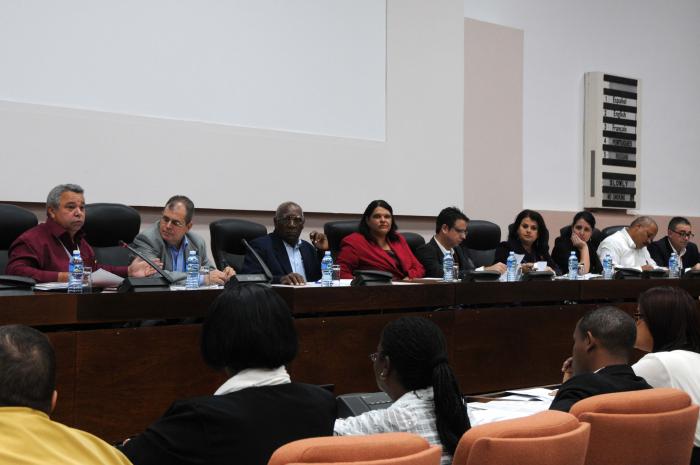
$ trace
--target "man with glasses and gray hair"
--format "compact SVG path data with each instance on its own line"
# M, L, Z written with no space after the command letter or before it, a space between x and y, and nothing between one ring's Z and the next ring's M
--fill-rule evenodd
M278 283L292 285L303 285L307 282L313 282L321 279L320 263L324 252L329 248L327 239L324 233L312 231L309 236L313 244L300 239L305 220L303 212L300 206L293 202L283 202L277 209L273 219L274 229L272 233L255 239L250 244L266 264L273 276L273 283ZM244 258L243 273L262 273L261 266L249 251Z
M697 245L689 241L694 237L691 224L687 218L681 217L673 217L668 224L667 236L659 240L654 242L648 246L649 253L656 263L661 266L667 266L671 255L674 251L678 256L682 269L691 268L696 270L700 270L700 256Z
M139 259L132 262L130 266L115 266L97 263L94 252L84 237L83 227L85 220L85 201L83 188L75 184L62 184L53 188L48 195L46 204L47 216L46 221L26 231L15 240L8 251L9 260L5 272L10 275L31 277L38 282L67 282L69 261L74 250L79 250L85 266L96 270L101 268L123 277L128 276L142 277L151 275L156 272L145 262Z
M212 267L209 262L205 240L200 236L190 230L193 226L194 204L190 199L183 195L175 195L167 201L160 218L153 226L137 235L132 245L137 250L146 256L159 262L174 281L184 281L186 277L186 261L191 250L196 251L200 262L200 266L213 268L200 284L225 284L235 273L232 267L227 267L222 271Z

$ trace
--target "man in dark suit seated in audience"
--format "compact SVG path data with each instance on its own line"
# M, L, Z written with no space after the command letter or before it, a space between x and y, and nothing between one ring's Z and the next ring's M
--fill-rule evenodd
M329 247L325 234L313 230L310 234L310 238L313 244L300 239L305 220L303 212L300 206L293 202L284 202L277 209L273 219L274 229L272 233L255 239L250 244L266 264L273 276L273 283L278 283L292 285L301 285L319 280L321 276L320 264L323 254ZM261 267L253 255L249 251L245 256L242 273L262 273Z
M579 320L573 334L574 343L571 358L566 360L562 369L564 373L564 381L552 403L550 409L568 412L573 404L580 400L600 394L647 389L652 388L644 379L635 375L630 365L630 358L636 338L636 326L633 318L618 308L609 306L599 308L589 312Z
M424 267L426 277L443 278L443 260L445 253L451 253L454 259L454 263L459 266L460 275L476 269L472 261L460 244L466 238L469 219L462 211L455 207L447 207L440 212L436 220L436 233L430 241L417 249L416 256ZM483 269L497 271L501 274L506 271L504 264L498 263Z
M669 221L667 236L659 240L654 242L648 246L648 251L658 266L668 266L670 255L674 252L678 255L682 269L691 268L696 270L700 270L700 257L697 245L689 241L694 237L689 220L683 217L674 217Z
M126 465L132 464L121 452L95 436L51 420L49 416L56 405L57 395L55 388L55 354L47 336L25 325L0 326L0 464L53 465L51 464L73 465L85 464Z

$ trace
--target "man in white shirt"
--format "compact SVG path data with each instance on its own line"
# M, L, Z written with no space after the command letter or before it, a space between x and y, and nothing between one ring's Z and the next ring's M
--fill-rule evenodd
M597 253L602 263L607 254L610 254L614 266L618 267L633 268L644 270L649 270L653 269L657 266L646 247L651 244L658 231L658 225L651 217L645 216L640 216L633 221L628 228L626 227L603 240L599 246Z

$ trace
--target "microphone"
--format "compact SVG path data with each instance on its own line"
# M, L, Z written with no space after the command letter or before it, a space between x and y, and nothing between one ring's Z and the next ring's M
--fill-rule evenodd
M123 241L119 240L118 242L119 246L127 249L135 255L150 265L161 276L169 283L173 283L173 280L162 268L155 264L152 260Z
M269 283L272 281L273 277L271 272L265 263L256 251L248 243L245 238L241 238L241 242L252 255L262 270L264 274L237 274L235 277L237 282L246 282ZM232 280L228 282L234 281Z

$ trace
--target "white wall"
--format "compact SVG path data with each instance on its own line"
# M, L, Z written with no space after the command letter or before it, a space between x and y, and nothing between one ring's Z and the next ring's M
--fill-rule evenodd
M385 141L321 135L307 134L80 109L20 102L0 101L0 157L4 163L0 188L0 201L42 202L50 186L63 182L77 182L86 188L88 202L110 201L143 206L160 206L174 192L189 194L199 208L272 211L283 200L296 200L309 212L359 213L373 198L386 198L400 215L434 215L438 206L458 203L462 199L463 45L462 1L386 0L386 102ZM31 51L21 39L2 46L5 50L31 61ZM351 80L364 79L370 68L351 69ZM302 65L293 71L313 77L317 70ZM306 105L293 103L291 109L300 115L311 110ZM309 44L309 55L325 50L322 43ZM22 3L4 2L1 8L21 8ZM88 2L99 15L104 4ZM202 15L214 3L202 2ZM324 7L305 13L324 15ZM71 28L54 32L71 36ZM41 1L30 4L40 13ZM192 26L207 29L205 20ZM235 3L244 6L252 1ZM340 3L352 5L351 0Z
M588 71L603 71L641 79L641 147L641 213L700 216L700 204L692 193L697 184L700 171L700 87L697 82L700 71L700 3L696 0L676 0L669 2L658 0L591 0L586 2L570 0L464 0L464 16L524 30L523 199L525 207L547 210L577 211L582 205L583 74Z

